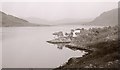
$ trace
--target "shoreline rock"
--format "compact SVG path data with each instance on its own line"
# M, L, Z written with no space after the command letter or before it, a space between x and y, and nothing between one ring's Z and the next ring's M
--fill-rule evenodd
M46 42L54 44L65 43L70 43L72 41L68 39L65 38L67 37L62 37L54 39Z

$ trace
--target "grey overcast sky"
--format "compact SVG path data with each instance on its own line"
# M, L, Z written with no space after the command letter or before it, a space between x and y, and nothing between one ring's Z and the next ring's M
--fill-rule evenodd
M103 12L113 9L118 7L118 3L116 2L3 2L2 5L2 11L8 14L9 14L19 17L33 17L49 20L60 20L65 18L69 18L78 19L94 18L98 16Z

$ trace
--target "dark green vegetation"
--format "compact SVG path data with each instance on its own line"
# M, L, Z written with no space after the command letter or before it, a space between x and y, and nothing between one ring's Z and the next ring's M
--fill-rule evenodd
M66 70L66 68L118 68L120 65L120 55L118 51L120 51L120 49L119 45L120 41L118 37L119 30L120 26L115 26L113 27L96 28L94 28L87 30L85 30L84 29L83 34L81 34L72 40L72 42L68 45L65 46L72 49L84 50L89 53L85 55L83 55L83 57L74 58L74 57L69 59L67 63L63 65L58 68L54 69L56 70L58 69L62 70Z
M83 31L82 29L79 35L77 35L77 37L72 39L72 42L68 45L74 46L78 46L80 48L89 49L93 50L95 49L87 45L92 45L97 43L110 41L114 41L118 39L118 26L113 26L115 27L108 26L110 27L96 28L91 28L88 30L84 29Z

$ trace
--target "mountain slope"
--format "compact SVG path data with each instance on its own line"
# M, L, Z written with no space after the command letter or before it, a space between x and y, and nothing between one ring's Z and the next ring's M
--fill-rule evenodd
M5 13L0 11L0 17L1 15L0 20L0 26L7 27L15 27L28 26L38 26L40 25L29 23L29 22L25 20L11 15L5 14Z
M92 22L88 23L90 25L98 25L107 26L111 26L118 25L118 9L114 9L103 13L99 16L95 18Z

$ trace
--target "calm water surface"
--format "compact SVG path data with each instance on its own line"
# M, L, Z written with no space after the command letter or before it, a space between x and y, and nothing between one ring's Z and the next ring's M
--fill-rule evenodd
M77 25L73 26L68 25L70 26L60 26L42 27L13 27L3 28L2 31L3 31L2 34L2 60L3 58L2 67L5 68L54 68L59 66L65 63L69 58L74 57L82 57L83 53L84 54L86 53L83 51L74 51L70 49L63 47L63 49L58 49L56 45L50 44L45 41L47 41L53 39L53 37L52 33L55 32L59 31L70 32L70 29L80 28L82 27L86 28L90 28L90 26L79 26Z

